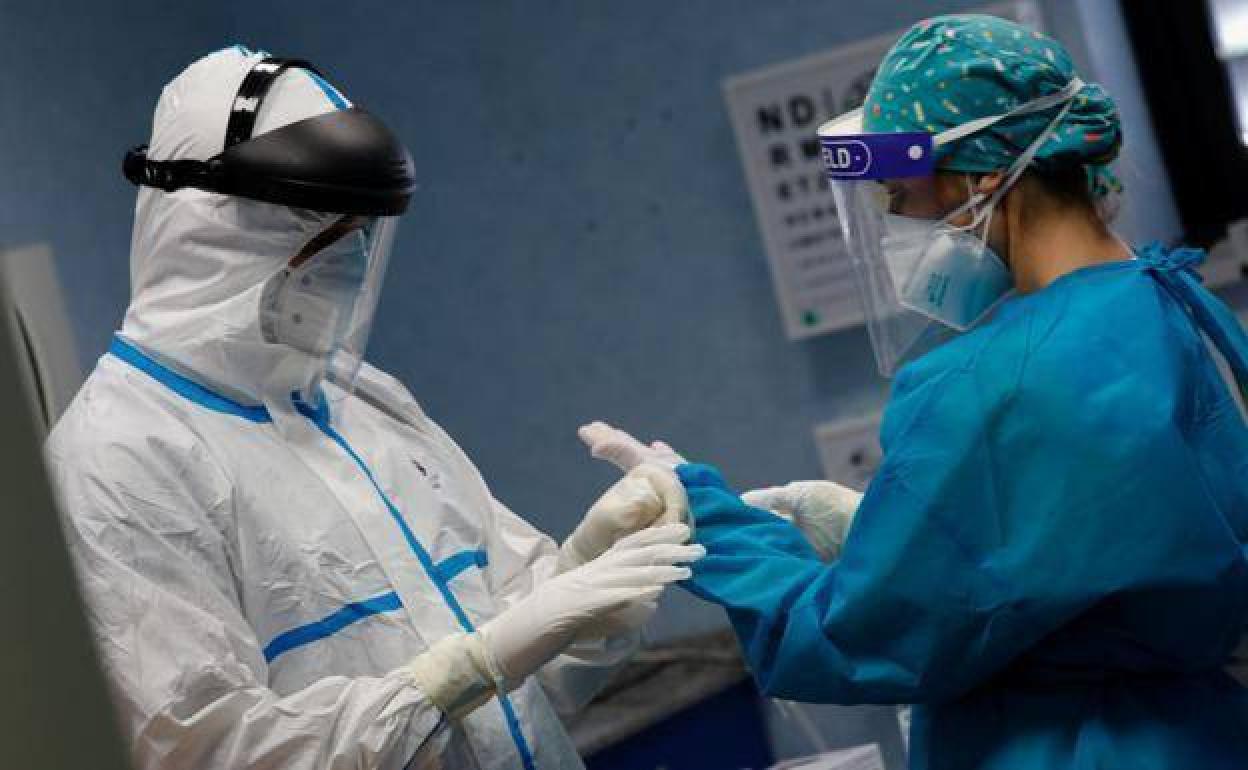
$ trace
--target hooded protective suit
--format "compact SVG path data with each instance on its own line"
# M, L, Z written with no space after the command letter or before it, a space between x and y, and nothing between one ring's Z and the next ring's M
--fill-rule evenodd
M556 571L556 545L494 499L471 462L396 380L364 364L350 393L326 381L315 408L291 393L316 381L321 360L263 340L257 310L264 284L327 222L324 215L186 188L170 193L144 188L139 191L132 248L132 300L122 329L49 439L48 457L67 515L67 533L137 765L144 768L427 768L576 768L582 765L554 710L581 705L635 648L636 634L574 645L506 697L493 699L460 721L448 719L404 673L403 665L443 637L470 630L516 602ZM257 56L237 46L198 60L165 88L155 114L150 153L155 159L207 158L220 151L231 99ZM294 69L280 75L259 111L255 135L347 104L338 91L307 71Z

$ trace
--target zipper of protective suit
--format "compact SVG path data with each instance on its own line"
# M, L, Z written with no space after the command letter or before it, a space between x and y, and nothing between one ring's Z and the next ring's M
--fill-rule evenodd
M400 512L382 489L372 471L341 434L330 425L328 414L323 411L317 411L300 399L294 399L296 409L345 452L364 475L398 527L409 547L416 556L427 576L433 584L465 633L472 633L476 630L448 585L439 575L428 552L417 539ZM518 715L510 698L502 688L497 688L498 703L503 712L508 729L519 753L525 770L537 770L532 752L523 733Z

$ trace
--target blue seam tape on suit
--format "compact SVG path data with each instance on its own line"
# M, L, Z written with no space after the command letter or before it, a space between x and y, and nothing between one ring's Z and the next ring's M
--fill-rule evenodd
M398 526L405 540L465 632L474 632L473 626L447 584L448 580L416 538L397 509L381 489L372 472L344 438L330 426L327 405L322 397L315 408L298 398L294 402L297 410L316 425L347 453L365 475ZM237 403L165 367L119 337L115 337L109 349L111 354L150 376L180 396L211 410L235 415L257 423L271 423L271 414L262 406L252 407ZM285 632L273 640L265 649L266 660L271 660L286 651L327 636L363 618L402 606L398 596L392 593L349 605L319 621ZM499 703L525 769L536 770L536 764L511 700L506 694L499 693ZM440 564L456 568L453 576L472 565L485 566L489 561L483 551L471 551L452 556Z
M275 637L264 649L265 660L270 663L281 654L329 637L356 622L377 614L393 611L403 606L396 592L391 592L369 599L349 604L321 619L284 632Z
M296 408L311 420L353 459L372 485L375 491L388 510L410 548L417 557L429 578L435 585L465 632L472 633L475 629L450 589L438 572L428 553L418 540L398 510L383 491L369 468L344 438L328 424L327 414L317 413L302 402L296 402ZM513 739L519 752L525 770L536 770L536 765L511 700L506 694L499 693L498 699Z
M214 411L235 415L257 423L271 422L271 416L264 406L247 406L220 395L197 383L167 368L121 338L115 335L109 349L109 353L143 372L184 398Z

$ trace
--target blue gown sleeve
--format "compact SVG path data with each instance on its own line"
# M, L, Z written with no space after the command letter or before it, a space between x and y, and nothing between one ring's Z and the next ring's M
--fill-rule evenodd
M956 697L988 679L1048 635L1108 596L1146 586L1184 585L1204 580L1209 559L1243 559L1218 520L1186 520L1179 514L1205 495L1197 466L1173 420L1177 394L1121 386L1116 360L1091 362L1080 372L1032 363L1028 372L1013 364L1029 357L1000 355L980 367L949 371L918 384L899 383L884 423L885 459L861 504L838 562L821 564L796 529L782 519L746 506L711 466L687 465L678 469L690 497L698 540L709 549L686 586L697 596L725 607L759 687L767 695L814 702L858 703L935 702ZM1090 399L1098 402L1095 409L1079 409Z
M726 608L748 664L763 694L808 702L861 703L924 702L954 695L991 664L983 655L991 646L999 653L1004 649L992 632L1004 630L1009 606L992 598L992 575L977 574L954 539L914 532L903 535L897 527L856 522L839 561L823 564L789 522L744 504L712 466L687 464L679 469L695 515L697 540L709 549L706 557L693 565L694 577L684 585L695 595ZM866 497L859 514L870 514Z

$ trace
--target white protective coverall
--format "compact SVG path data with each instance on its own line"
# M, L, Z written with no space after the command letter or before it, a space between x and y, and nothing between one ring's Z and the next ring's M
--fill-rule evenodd
M325 223L284 207L190 189L170 193L143 187L138 196L132 247L132 300L113 350L102 358L47 443L49 460L67 518L67 532L126 731L140 768L580 768L581 762L555 712L581 706L636 647L637 634L573 645L504 698L493 698L461 721L449 720L401 670L414 656L448 635L472 629L522 598L556 571L556 544L494 499L474 465L396 380L365 364L351 393L324 383L327 408L300 407L290 396L319 362L263 340L257 326L260 287ZM256 55L237 46L200 59L165 88L155 114L150 154L157 158L208 158L221 150L229 103ZM255 135L346 104L334 88L303 70L289 70L275 82L258 115Z

